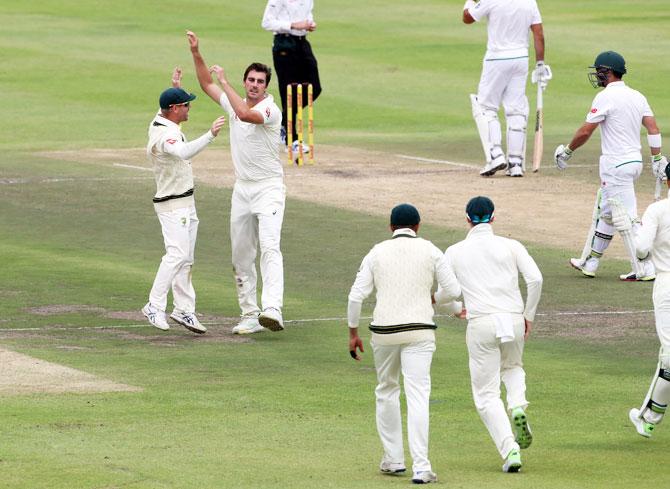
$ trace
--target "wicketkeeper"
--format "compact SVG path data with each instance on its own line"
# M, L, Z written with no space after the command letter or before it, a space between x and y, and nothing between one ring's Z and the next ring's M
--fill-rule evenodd
M520 449L528 448L533 440L525 411L527 407L525 373L522 360L525 340L529 336L541 294L542 276L535 262L520 242L495 235L491 224L494 220L494 203L486 197L479 196L470 200L466 207L467 222L471 229L464 240L453 245L446 250L445 257L461 287L468 321L466 336L473 397L478 412L489 432L504 463L501 469L505 472L518 472L522 466ZM438 305L452 300L451 292L438 289L434 297ZM506 386L507 406L513 422L513 427L501 398L501 380ZM525 305L519 289L519 273L526 282L527 297Z
M620 201L634 221L632 235L639 229L634 183L640 175L643 168L640 139L641 125L646 128L651 155L652 171L657 178L667 163L666 158L661 155L662 138L652 111L644 95L626 85L621 79L627 71L623 56L613 51L607 51L599 54L591 68L596 70L588 74L593 88L604 87L594 99L584 124L577 131L569 145L558 145L554 155L556 166L561 170L567 168L567 163L575 150L587 142L597 127L601 130L601 155L599 163L601 186L596 199L592 225L581 258L571 258L570 264L587 277L594 277L600 260L613 237L612 212L609 201L613 199ZM630 257L632 272L620 275L620 279L626 281L649 281L655 278L654 266L649 257L636 258L632 243L628 236L621 234Z
M658 362L647 395L639 409L634 408L629 411L629 418L640 435L649 438L664 416L670 401L670 199L666 198L649 205L642 218L642 224L637 233L633 236L635 251L638 257L644 257L650 254L656 270L656 278L653 289L653 298L656 328L661 345ZM632 225L631 219L619 202L613 201L613 222L616 229L622 233L630 232ZM663 169L663 175L666 182L670 182L670 166L666 163Z

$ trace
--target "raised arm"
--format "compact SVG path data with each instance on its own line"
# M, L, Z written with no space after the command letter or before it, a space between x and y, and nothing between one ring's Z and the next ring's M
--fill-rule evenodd
M264 124L264 117L260 112L249 107L245 101L241 98L229 83L226 77L225 72L221 66L217 65L213 65L210 69L211 72L215 73L223 91L237 116L242 121L257 124Z
M191 31L187 31L187 35L194 63L197 77L200 85L203 91L218 104L220 103L220 97L223 92L221 88L214 82L202 56L199 51L199 41L195 33Z

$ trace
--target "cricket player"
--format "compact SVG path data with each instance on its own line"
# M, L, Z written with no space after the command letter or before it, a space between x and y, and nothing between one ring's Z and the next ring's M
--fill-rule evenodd
M462 290L468 324L466 334L472 390L475 405L504 462L502 468L503 472L518 472L522 466L520 451L531 445L532 436L525 411L527 407L525 375L522 359L525 339L529 336L541 294L542 276L536 264L523 245L517 241L495 235L492 226L494 219L494 203L486 197L479 196L470 200L466 207L467 223L471 229L464 240L453 245L446 250L445 255L449 267L453 270ZM452 300L452 292L438 289L434 298L438 305ZM507 395L507 406L513 421L512 426L500 396L500 380L505 384ZM518 284L519 272L526 282L527 295L525 308Z
M180 88L181 70L176 69L173 75L173 87L162 92L159 98L160 111L151 122L148 133L147 156L153 166L157 190L153 199L154 209L160 221L166 252L162 259L149 296L149 302L142 308L142 312L153 326L162 330L169 330L166 316L167 296L171 287L173 293L174 307L171 318L191 331L202 334L207 331L195 315L195 292L190 278L194 259L194 252L199 221L197 216L194 197L194 186L190 159L204 149L218 134L225 121L225 117L216 118L209 131L189 143L181 131L180 124L188 120L191 102L197 97Z
M272 50L274 67L276 72L282 105L282 140L286 145L287 105L287 84L311 83L313 87L313 100L317 99L322 90L319 75L317 62L307 37L308 33L314 32L317 26L313 16L314 0L268 0L262 20L263 29L273 32L274 36ZM293 127L289 128L293 135L293 153L297 155L299 151L299 143L295 125L298 103L292 105L293 115ZM303 144L303 153L309 152L309 146Z
M481 176L491 176L503 169L507 169L507 176L522 177L524 170L526 132L529 109L528 100L525 93L528 70L529 29L533 35L536 64L531 80L545 87L552 76L550 67L544 63L545 45L541 15L535 0L466 0L463 12L463 22L468 25L488 18L488 41L477 94L470 95L473 114L484 150L486 163L480 172ZM504 108L507 130L507 156L502 148L501 124L497 116L501 102Z
M421 218L416 208L409 204L400 204L392 209L390 220L392 238L375 245L363 260L349 295L348 304L349 348L352 358L360 360L357 350L363 353L363 345L358 333L362 302L376 289L376 304L370 326L372 347L378 382L375 392L377 427L384 451L380 466L381 473L396 474L405 472L402 426L400 404L400 376L402 372L407 403L407 434L413 465L412 483L428 483L438 481L428 457L429 417L429 399L431 387L430 368L435 347L435 339L431 290L436 279L442 289L444 298L461 296L460 288L439 249L430 242L417 236ZM453 302L448 304L454 313L461 312L461 304Z
M283 170L279 155L281 114L271 95L266 92L271 74L270 68L260 63L252 63L245 71L243 80L246 97L242 99L228 81L222 67L215 65L208 69L199 50L199 41L195 33L188 31L187 35L199 82L202 89L229 114L231 153L236 175L231 204L230 231L233 265L242 320L233 329L234 334L249 334L261 331L266 328L276 332L284 329L281 309L283 304L283 259L280 246L286 191L283 180ZM255 262L260 248L260 269L263 284L261 302L264 309L259 308L257 301L257 274ZM216 74L220 86L213 81L210 71Z
M587 277L594 277L598 268L600 260L613 237L612 213L608 200L619 199L633 220L637 220L637 208L634 184L643 170L640 139L641 126L645 127L652 160L652 170L656 176L660 176L659 168L662 163L667 161L661 154L662 138L652 111L644 95L626 85L622 78L627 71L623 56L613 51L606 51L598 54L591 68L596 70L588 75L594 88L603 87L602 91L597 94L586 117L586 121L577 131L569 145L560 145L556 148L554 156L557 167L562 170L568 167L567 163L574 151L587 142L597 127L601 130L601 154L599 164L599 172L601 184L594 212L594 225L589 233L582 257L570 259L570 265ZM627 236L621 235L630 256L632 271L619 276L623 281L649 281L655 278L653 262L647 257L637 258ZM633 224L633 234L639 230L639 223Z
M643 215L641 225L634 237L635 249L638 257L644 257L650 254L656 270L656 278L653 289L653 298L656 328L661 345L658 364L647 395L639 409L635 408L630 410L629 417L640 436L649 438L664 416L670 401L670 199L666 198L650 205ZM619 232L630 232L632 225L630 217L621 205L620 212L613 212L613 224ZM670 188L670 167L666 161L661 170Z

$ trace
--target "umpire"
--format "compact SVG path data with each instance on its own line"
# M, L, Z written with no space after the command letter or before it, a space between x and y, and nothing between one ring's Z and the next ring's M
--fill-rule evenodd
M273 53L273 60L279 86L279 90L282 103L282 140L286 144L287 118L287 84L311 83L313 87L313 100L317 99L321 92L317 61L314 56L311 46L306 37L308 32L313 32L317 26L313 18L313 0L269 0L263 16L262 23L263 29L274 32ZM298 102L292 105L292 116L293 126L291 129L294 143L298 140L295 124ZM301 101L303 108L307 101Z

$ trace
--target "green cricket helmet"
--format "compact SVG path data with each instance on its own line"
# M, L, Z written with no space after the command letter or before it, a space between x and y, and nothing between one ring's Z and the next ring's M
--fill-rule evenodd
M611 71L620 77L626 73L625 60L619 53L612 51L606 51L601 53L596 57L593 65L588 68L593 68L597 71L589 73L589 80L594 88L607 86L607 72Z

